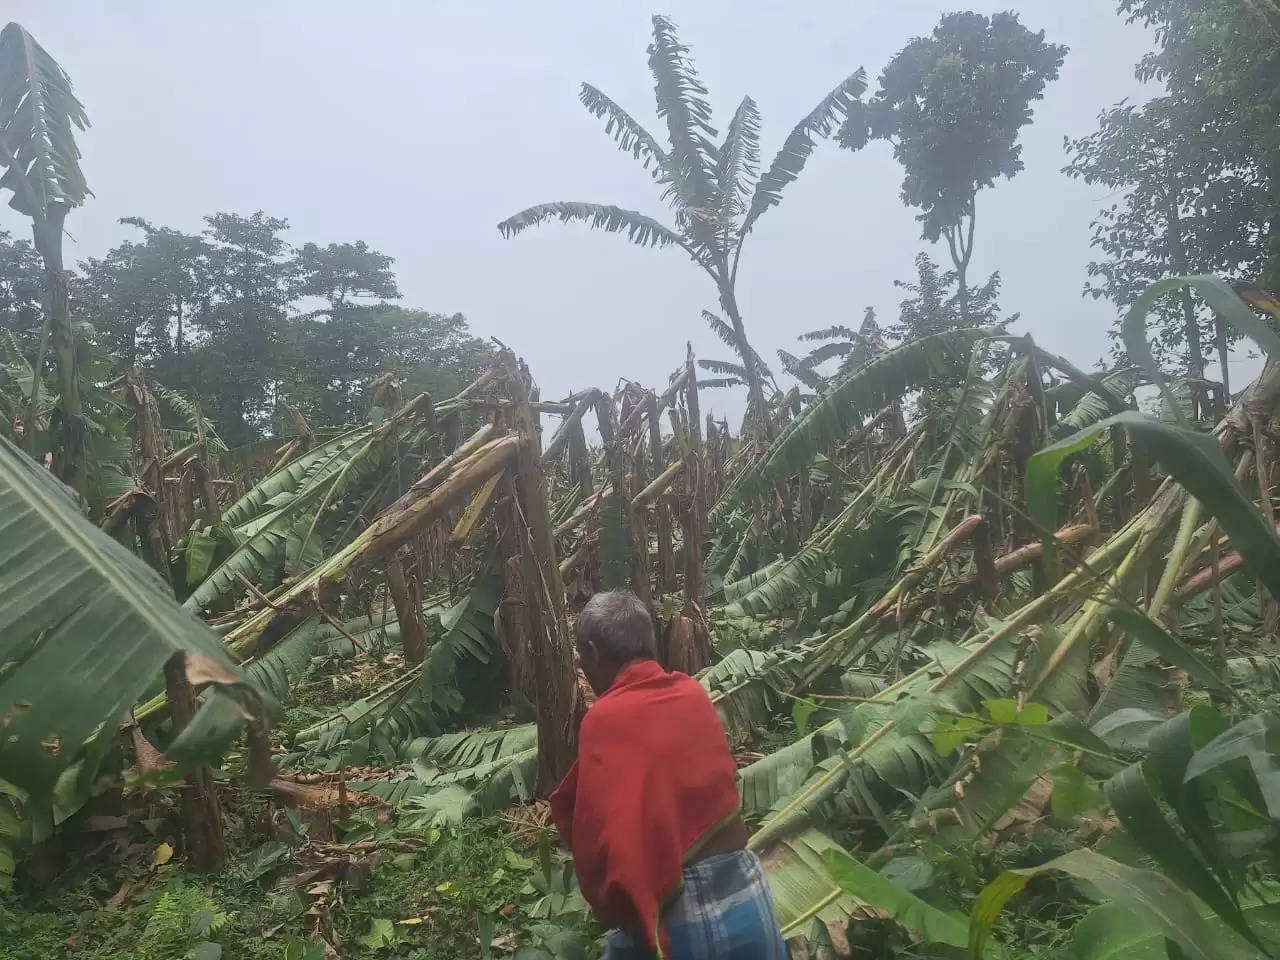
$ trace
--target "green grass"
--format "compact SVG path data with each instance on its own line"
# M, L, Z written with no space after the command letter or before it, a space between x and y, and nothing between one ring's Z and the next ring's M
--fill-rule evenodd
M254 847L238 848L226 872L213 878L185 874L176 860L155 868L140 862L114 873L92 873L50 901L23 903L11 894L0 900L0 960L56 960L69 956L93 960L184 960L201 941L220 944L223 958L283 960L289 938L310 940L316 923L331 931L343 959L392 957L441 960L480 956L477 915L491 917L499 944L526 945L547 935L547 919L533 916L542 895L535 885L539 867L513 847L498 823L469 823L465 830L428 830L416 837L425 845L420 852L381 851L372 867L354 869L319 897L310 896L311 883L299 888L279 886L274 881L300 869L286 857L271 873L252 881L241 875ZM132 885L124 902L114 907L106 903L127 882ZM582 922L577 915L561 918L556 930ZM305 912L318 903L318 916Z

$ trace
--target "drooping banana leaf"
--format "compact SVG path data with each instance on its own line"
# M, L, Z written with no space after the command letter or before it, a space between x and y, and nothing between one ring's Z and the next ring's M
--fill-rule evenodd
M865 518L864 511L854 509L844 512L808 541L794 557L773 563L745 579L725 586L726 616L776 616L795 605L801 598L823 586L828 571L836 570L841 584L856 583L877 571L863 569L868 561L874 561L879 556L891 526L888 517L875 514Z
M0 130L4 131L7 154L6 169L0 180L0 190L11 189L10 207L28 216L41 221L50 205L79 206L89 192L79 162L80 154L72 128L85 129L89 123L83 107L74 95L69 76L20 24L10 22L0 33Z
M238 595L243 589L243 577L262 587L275 586L280 571L293 574L309 568L307 561L322 561L321 539L315 528L322 514L350 495L357 495L367 480L386 468L392 445L389 432L380 429L359 445L336 447L325 457L312 461L298 479L297 490L282 491L260 505L271 510L230 528L232 536L245 538L196 588L183 604L190 611L203 611L220 598ZM259 502L253 495L263 486L274 486L282 474L288 474L289 466L250 491L236 505ZM401 448L410 448L423 437L419 434L401 439ZM295 463L309 460L309 454Z
M805 931L814 920L843 928L848 922L887 914L914 938L927 942L964 946L968 927L963 917L938 910L875 871L853 860L829 837L815 829L809 829L778 844L761 859L772 894L779 925L784 938Z
M726 581L723 586L724 598L727 604L726 615L732 617L741 617L747 615L737 603L742 597L751 593L761 584L767 581L789 561L779 557L743 577L730 581Z
M943 703L929 691L940 675L955 668L967 658L971 649L940 641L927 649L935 663L916 672L910 678L876 695L875 701L857 704L843 716L815 731L812 738L837 734L846 740L842 752L815 763L800 789L777 801L752 841L755 848L800 829L814 820L843 788L846 800L862 815L876 816L910 796L919 796L942 780L951 765L942 763L922 726L935 708ZM952 710L974 709L983 700L1009 696L1016 657L1014 644L1006 639L966 666L948 690L945 705ZM755 777L777 780L782 774L766 758L740 770L744 795L768 796L773 788L754 784ZM790 752L794 762L803 765L808 759L798 750ZM970 642L975 648L983 637Z
M406 749L406 757L427 761L441 768L457 768L474 766L481 763L505 758L536 746L536 723L528 723L486 730L464 731L416 741Z
M1195 290L1215 312L1240 333L1252 339L1268 356L1280 356L1280 336L1272 327L1255 315L1225 281L1210 275L1172 277L1154 282L1135 299L1123 321L1122 335L1126 351L1171 402L1171 409L1180 409L1168 387L1163 373L1153 357L1147 337L1147 315L1160 297L1186 287Z
M824 450L896 398L945 374L963 373L975 343L994 334L987 328L964 328L931 335L901 345L871 359L866 365L836 383L787 426L762 459L743 475L717 504L717 513L730 505L768 490L787 477L808 465L816 454Z
M320 641L337 633L329 624L316 617L310 617L292 629L266 652L242 667L247 676L281 703L292 701L293 686L308 673Z
M365 425L330 439L263 479L223 512L222 518L224 525L236 527L246 523L270 509L269 504L285 494L297 495L307 486L341 469L373 430L372 425Z
M1008 725L984 737L969 755L965 756L944 785L925 796L912 818L913 822L945 824L936 830L938 839L947 844L969 844L986 834L1066 753L1062 744L1072 741L1065 725L1078 725L1077 714L1086 708L1088 652L1084 645L1076 645L1041 687L1034 703L1045 707L1041 719L1053 716L1052 722ZM1046 625L1024 668L1034 677L1060 639L1058 631ZM944 818L930 817L925 814L944 809L951 814ZM964 789L953 789L961 783Z
M1079 397L1058 418L1054 428L1055 435L1062 437L1090 426L1106 418L1112 411L1105 399L1092 391L1083 391L1073 382L1069 381L1045 391L1046 403L1060 401L1069 388ZM1123 397L1130 393L1144 381L1138 369L1128 368L1101 375L1101 382Z
M245 537L237 547L205 577L183 603L183 607L195 614L207 609L219 598L238 595L244 589L241 576L264 588L275 586L277 578L277 569L281 566L295 520L288 506L254 518L235 531L233 535Z
M498 590L494 576L485 570L460 602L427 610L424 616L439 618L444 634L431 645L424 663L407 668L379 691L346 706L296 735L297 743L314 744L336 764L375 754L397 761L416 738L442 734L442 720L457 713L465 701L456 673L461 661L488 664L497 647L493 632L493 612L497 603ZM335 748L348 740L354 744L339 754Z
M1071 956L1083 960L1167 960L1166 935L1160 928L1147 922L1122 903L1110 902L1096 907L1086 914L1072 930L1070 944ZM1280 948L1280 905L1276 901L1277 890L1272 886L1266 890L1268 899L1242 902L1241 909L1249 924L1272 949ZM1211 941L1231 942L1232 935L1226 926L1201 904L1201 917L1206 921Z
M828 849L823 853L823 860L828 870L844 892L862 902L886 912L914 936L925 942L946 944L955 947L967 946L968 925L964 917L942 911L925 902L891 880L840 850Z
M212 424L204 415L199 405L177 390L170 389L153 380L151 386L153 392L162 399L188 423L189 430L165 430L175 439L179 439L178 435L182 435L180 446L185 446L198 440L202 428L209 451L225 452L228 448Z
M1057 530L1058 469L1066 456L1085 450L1098 434L1112 426L1122 426L1151 452L1161 465L1217 519L1250 570L1274 597L1280 598L1280 540L1234 475L1214 437L1152 419L1136 412L1125 412L1109 418L1037 452L1028 462L1025 483L1026 509L1044 539L1044 557L1050 557L1053 546L1052 531Z
M837 843L818 830L808 829L778 844L761 858L772 895L778 923L784 937L800 931L815 918L825 922L847 923L857 910L858 903L843 892L824 863L823 856L828 850L841 850Z
M775 691L794 687L799 670L809 654L808 648L801 645L796 647L778 647L768 651L762 651L739 648L731 651L718 663L701 672L698 677L715 704L731 740L738 742L754 735L778 710L783 700Z
M975 902L971 916L969 954L970 960L981 960L993 924L1007 901L1023 889L1031 878L1050 871L1060 871L1087 883L1131 914L1136 926L1156 928L1179 948L1181 956L1196 960L1237 960L1254 954L1221 937L1214 937L1201 915L1200 904L1183 889L1160 873L1126 866L1086 848L1074 850L1037 867L1005 871L983 889Z
M0 439L0 598L0 714L6 734L0 744L0 776L36 798L49 796L62 772L78 759L85 744L104 725L111 729L159 673L167 659L179 651L216 665L217 685L236 689L238 702L247 703L242 680L215 633L176 604L166 584L138 558L83 518L63 484L7 441Z
M467 815L493 812L511 803L531 800L537 776L537 733L535 723L490 730L467 731L414 741L405 751L406 758L414 760L414 773L427 792L405 804L409 824L434 825L456 822Z

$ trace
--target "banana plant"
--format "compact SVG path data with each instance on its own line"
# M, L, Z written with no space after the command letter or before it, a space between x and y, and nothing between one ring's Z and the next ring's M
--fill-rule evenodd
M0 560L0 660L7 665L0 677L0 716L6 733L0 748L0 843L22 834L13 811L20 805L23 823L37 824L56 807L66 814L77 808L95 787L100 761L114 743L121 720L174 656L182 657L189 682L209 689L232 705L233 730L247 721L262 726L272 713L272 701L237 669L215 632L175 603L167 586L151 568L81 515L72 491L6 439L0 438L0 514L5 518ZM214 743L209 731L193 727L183 733L190 754L204 758ZM12 857L0 852L0 867L12 868Z
M70 77L46 50L18 23L10 23L0 31L0 162L5 168L0 187L11 191L10 206L32 219L34 244L45 266L44 323L36 369L43 368L45 344L52 344L58 371L63 429L58 452L59 474L78 494L86 491L88 433L82 409L75 333L70 315L62 246L63 225L70 210L82 204L90 192L79 164L80 153L75 138L75 129L84 130L89 123L84 109L73 93ZM26 417L33 433L39 422L40 377L34 377Z
M838 127L867 86L861 68L844 79L795 125L770 165L761 173L760 116L755 100L745 96L729 121L719 144L707 91L695 69L687 47L678 38L675 25L666 17L653 16L648 64L653 76L657 115L666 122L668 142L665 146L615 101L590 84L582 83L579 99L591 114L606 121L605 129L623 152L633 155L662 187L664 200L674 209L672 226L636 211L599 203L564 201L539 204L512 215L497 226L508 238L551 219L584 223L607 232L623 234L639 246L679 247L712 279L728 325L712 314L708 321L739 357L734 369L748 388L751 406L760 411L768 409L763 385L769 371L750 344L736 297L737 274L744 242L762 215L781 201L783 189L801 174L819 139L829 137ZM773 427L769 417L760 417L767 439L773 439Z

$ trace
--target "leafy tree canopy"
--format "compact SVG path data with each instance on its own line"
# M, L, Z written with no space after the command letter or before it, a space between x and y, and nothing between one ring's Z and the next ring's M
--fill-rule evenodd
M410 395L426 390L436 397L451 395L472 379L489 359L488 344L471 336L464 317L405 308L385 302L399 296L391 257L360 241L291 247L285 238L289 221L259 212L249 216L221 213L205 218L207 229L196 235L129 217L122 221L142 233L96 258L88 258L71 277L72 309L99 348L113 354L123 366L138 364L164 386L198 397L228 443L239 446L273 430L281 402L297 405L315 426L330 426L362 420L368 413L368 385L383 372L395 372ZM34 361L38 347L42 267L32 244L0 232L0 326L12 333L27 361Z
M1210 273L1253 279L1266 265L1266 220L1257 200L1266 190L1265 178L1255 166L1234 166L1215 137L1187 137L1185 108L1178 97L1158 97L1140 107L1125 103L1101 113L1097 131L1066 144L1070 161L1064 169L1067 175L1123 193L1120 199L1101 210L1093 223L1092 245L1103 257L1090 263L1085 290L1090 296L1110 300L1122 313L1150 283L1170 275ZM1163 357L1182 354L1193 368L1202 368L1201 338L1218 336L1211 315L1193 305L1189 295L1161 300L1155 307L1153 332ZM1222 346L1238 337L1223 328ZM1119 318L1112 335L1119 336Z
M855 105L840 132L841 145L857 150L873 139L891 140L895 157L905 168L901 199L907 204L921 209L924 238L933 241L972 210L974 194L1000 177L1012 178L1023 168L1017 139L1020 129L1032 120L1031 101L1041 99L1046 82L1055 80L1068 48L1045 42L1044 33L1029 31L1013 13L998 13L990 17L971 12L945 14L930 36L914 39L891 60L880 76L878 93L868 103Z
M13 240L10 231L0 231L0 327L13 333L20 343L33 346L38 334L43 273L39 257L30 240Z
M349 298L366 297L384 299L398 299L400 295L392 270L393 258L368 247L364 240L353 243L331 243L324 247L311 243L305 244L298 252L298 262L302 277L299 293L305 296L316 296L327 300L331 313L349 305Z
M1100 212L1094 223L1093 245L1103 255L1090 265L1086 293L1108 299L1124 312L1149 283L1169 275L1213 273L1274 286L1280 281L1280 219L1273 216L1280 198L1280 103L1273 92L1280 86L1280 36L1264 5L1223 0L1119 0L1118 11L1153 31L1156 45L1135 67L1137 78L1161 86L1160 94L1140 107L1122 103L1101 113L1096 132L1068 143L1068 175L1120 192L1120 200ZM1185 289L1175 298L1164 298L1155 306L1153 331L1157 357L1185 369L1193 382L1205 379L1204 340L1216 344L1223 387L1228 390L1228 346L1238 337Z
M916 278L909 281L895 280L894 285L909 294L900 302L898 322L889 326L887 332L891 339L906 342L973 324L1004 329L1018 320L1019 313L1001 319L998 301L1001 283L999 272L995 272L981 285L969 291L969 324L965 322L960 308L957 271L943 269L925 253L919 253L914 260Z

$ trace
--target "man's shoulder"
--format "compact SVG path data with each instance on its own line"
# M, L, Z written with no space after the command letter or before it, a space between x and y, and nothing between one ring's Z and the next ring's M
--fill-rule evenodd
M696 680L683 673L675 672L665 672L644 681L609 691L606 695L599 698L587 713L587 717L594 715L599 719L605 720L616 717L632 717L637 710L652 709L661 709L673 699L709 701L705 688Z

